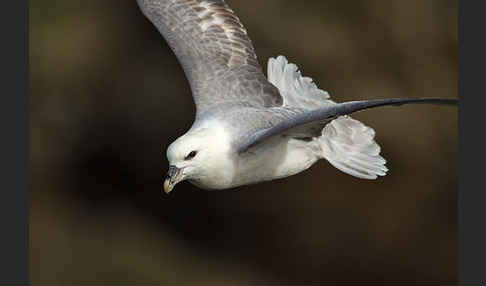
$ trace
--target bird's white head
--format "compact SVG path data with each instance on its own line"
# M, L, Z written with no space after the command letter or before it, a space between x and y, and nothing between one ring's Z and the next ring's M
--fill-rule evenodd
M188 180L202 187L212 188L216 184L223 182L228 179L232 168L230 158L230 142L228 142L226 134L222 128L210 127L212 128L203 127L189 130L188 132L174 141L167 149L167 158L169 162L169 170L164 185L164 191L168 194L174 187L178 183L184 180Z

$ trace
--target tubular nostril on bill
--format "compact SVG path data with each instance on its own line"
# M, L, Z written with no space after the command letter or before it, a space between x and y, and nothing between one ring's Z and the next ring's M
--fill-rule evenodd
M167 173L167 178L171 178L175 176L176 176L179 171L179 169L175 166L171 165L170 167L169 165L169 169Z

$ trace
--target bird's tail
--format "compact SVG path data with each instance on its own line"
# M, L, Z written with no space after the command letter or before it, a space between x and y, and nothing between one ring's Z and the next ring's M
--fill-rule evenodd
M302 108L308 110L312 110L320 107L329 105L334 103L327 92L317 87L312 78L308 77L302 75L297 65L288 62L287 58L281 55L275 58L269 58L267 69L268 81L277 87L283 99L284 106L288 106Z
M331 100L327 92L318 88L311 78L302 76L296 65L290 62L282 55L275 58L270 58L268 62L268 80L278 88L284 100L284 106L295 107L308 111L301 114L291 120L280 123L243 146L240 150L246 150L253 145L269 137L298 126L302 126L316 122L319 129L323 122L327 123L321 132L321 136L316 139L320 148L320 156L330 162L333 166L346 173L359 178L368 179L375 179L379 176L385 176L388 170L385 165L386 161L380 154L380 147L374 140L375 133L373 129L347 115L351 113L375 107L416 103L451 105L458 105L457 99L430 98L399 98L353 101L338 104Z
M381 147L374 140L375 133L373 129L354 119L348 116L341 116L326 125L322 131L322 136L316 138L320 146L322 157L335 167L343 172L356 177L366 179L375 179L379 176L385 176L388 170L385 165L386 161L380 154Z

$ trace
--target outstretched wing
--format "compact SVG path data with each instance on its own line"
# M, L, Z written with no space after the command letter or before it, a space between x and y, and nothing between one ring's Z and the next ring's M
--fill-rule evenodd
M136 0L145 16L157 27L177 57L183 69L190 84L198 115L213 105L228 102L243 102L246 106L263 107L280 106L283 101L277 89L267 81L258 62L251 42L244 27L238 18L223 0Z
M248 135L238 147L238 152L243 153L253 146L272 136L278 135L293 129L303 127L317 123L324 122L324 124L340 116L346 115L366 109L383 106L408 104L413 103L422 103L448 105L458 105L458 99L424 98L419 98L415 99L407 98L392 98L390 99L383 99L356 101L345 102L327 106L306 112L300 112L292 116L285 120L283 120L269 128L257 131L257 132Z

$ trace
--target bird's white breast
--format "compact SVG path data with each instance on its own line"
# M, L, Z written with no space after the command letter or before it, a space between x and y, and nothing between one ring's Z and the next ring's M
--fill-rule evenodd
M217 122L208 122L203 126L205 130L204 137L208 147L208 153L200 172L197 177L190 179L191 183L205 189L224 189L276 179L294 175L307 169L318 160L320 151L319 146L316 141L304 141L282 136L271 138L252 148L243 154L238 154L232 145L231 135L226 126L216 121Z

